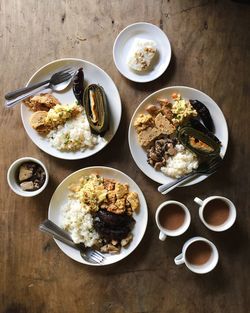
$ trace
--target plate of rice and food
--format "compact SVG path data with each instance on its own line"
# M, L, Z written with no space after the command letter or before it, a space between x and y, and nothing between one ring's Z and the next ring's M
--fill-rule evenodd
M153 24L143 22L139 22L130 25L121 31L114 42L113 51L113 58L116 66L120 73L130 80L137 82L148 82L156 79L164 73L170 63L171 55L171 46L167 36L160 28Z
M115 263L123 259L136 249L143 237L147 226L148 214L146 201L142 192L136 183L128 176L122 172L112 168L95 166L81 169L73 173L64 179L54 192L50 202L48 215L49 219L70 233L73 241L77 244L82 243L87 247L92 247L105 255L104 261L99 264L90 263L81 257L80 252L55 239L56 243L63 252L71 258L81 263L91 265L101 266Z
M54 61L40 68L30 79L27 86L50 78L52 74L66 67L75 69L75 75L70 85L64 90L59 92L47 90L25 100L21 105L21 115L23 124L26 131L31 140L42 150L52 156L63 159L74 160L88 157L98 152L102 149L111 141L117 130L120 122L122 110L119 93L112 79L99 67L89 62L79 59L68 58Z
M199 165L209 159L219 155L223 158L226 152L228 141L228 130L226 120L219 106L208 96L204 93L193 88L182 86L177 86L173 87L168 87L157 91L147 97L138 107L134 113L130 123L128 135L130 151L134 160L143 173L156 182L162 184L169 183L197 169ZM202 175L180 185L185 186L195 184L205 179L209 175Z

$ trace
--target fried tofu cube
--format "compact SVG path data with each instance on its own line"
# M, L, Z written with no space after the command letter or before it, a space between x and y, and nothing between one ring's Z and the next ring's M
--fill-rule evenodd
M125 207L125 200L126 202L125 198L121 198L123 199L118 199L115 203L115 204L120 210L124 210L124 212L126 208Z
M107 211L111 212L115 214L121 214L125 212L125 209L123 208L119 208L114 204L110 204L107 209Z
M127 200L130 204L133 211L134 211L138 210L139 206L139 201L138 194L135 192L130 192L127 197Z
M110 191L113 190L114 190L115 186L115 180L110 179L106 178L104 178L103 185L104 183L104 188Z
M117 199L121 199L122 198L127 194L128 194L128 185L126 184L116 183L115 186L115 191Z
M110 190L107 194L107 197L109 201L109 202L114 203L116 202L116 193L113 189L111 192Z

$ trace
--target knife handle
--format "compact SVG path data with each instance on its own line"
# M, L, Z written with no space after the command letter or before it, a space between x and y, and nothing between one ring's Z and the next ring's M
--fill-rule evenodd
M50 81L51 80L48 80L41 82L31 85L27 87L21 88L14 91L10 92L5 95L5 99L8 100L12 100L20 96L33 90L49 83Z

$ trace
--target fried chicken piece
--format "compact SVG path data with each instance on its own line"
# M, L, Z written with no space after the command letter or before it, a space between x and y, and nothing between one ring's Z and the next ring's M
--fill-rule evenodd
M60 103L58 99L56 98L51 94L45 93L46 94L35 95L37 96L30 97L23 101L24 104L29 107L32 111L36 112L37 111L49 111L49 109Z
M166 118L170 121L172 120L173 116L173 114L170 107L167 105L163 105L161 111Z
M155 105L151 104L147 106L146 110L150 115L155 116L161 111L161 107L159 105Z

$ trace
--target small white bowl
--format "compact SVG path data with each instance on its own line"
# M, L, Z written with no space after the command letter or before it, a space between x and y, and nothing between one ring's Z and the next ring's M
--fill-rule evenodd
M120 32L116 39L114 43L113 50L113 56L114 62L116 66L120 73L130 80L136 82L145 83L156 79L164 73L168 66L170 62L171 56L171 46L168 38L164 32L158 27L156 25L144 22L138 22L128 26ZM134 71L129 67L127 63L129 54L136 38L152 40L156 42L157 53L155 57L156 59L152 69L144 72L138 72Z
M10 187L15 193L21 196L26 197L32 197L37 195L41 193L46 187L48 183L49 179L48 171L47 170L45 166L40 160L30 157L24 157L19 159L18 159L12 163L8 170L7 175L7 180ZM34 191L26 191L22 190L22 189L17 182L16 178L16 174L18 169L21 165L22 164L27 162L33 162L39 164L43 169L45 173L45 181L43 185L38 189Z

